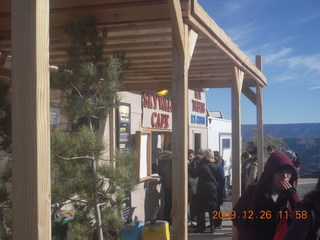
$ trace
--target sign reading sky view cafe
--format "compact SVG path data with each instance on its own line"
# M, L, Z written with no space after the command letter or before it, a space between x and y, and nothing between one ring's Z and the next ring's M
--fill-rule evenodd
M142 100L143 116L143 122L142 124L144 128L163 129L172 129L172 107L171 100L169 97L165 96L160 96L152 92L146 92L144 93L143 94Z
M197 126L201 126L205 127L206 125L206 110L205 93L203 92L190 90L188 91L189 95L189 125Z

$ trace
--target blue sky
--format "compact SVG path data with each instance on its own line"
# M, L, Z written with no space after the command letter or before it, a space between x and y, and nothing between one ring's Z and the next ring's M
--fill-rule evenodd
M262 55L263 61L263 72L268 80L268 84L263 91L264 110L263 117L265 124L284 123L320 123L320 0L197 0L200 4L212 18L233 40L248 57L255 63L255 55ZM209 110L221 110L225 118L231 119L231 96L230 89L210 89L207 93L207 106ZM243 94L241 98L242 106L242 124L256 124L256 108Z

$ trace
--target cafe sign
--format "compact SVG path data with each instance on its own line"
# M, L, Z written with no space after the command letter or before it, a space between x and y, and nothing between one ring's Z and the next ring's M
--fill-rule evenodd
M152 92L145 92L143 95L142 99L143 117L143 122L142 124L144 128L165 129L172 129L172 106L171 99L168 97L164 96L160 96Z

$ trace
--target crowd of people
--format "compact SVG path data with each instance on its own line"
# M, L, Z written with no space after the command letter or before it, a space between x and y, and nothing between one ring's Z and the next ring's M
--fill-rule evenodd
M220 207L223 202L225 185L224 170L224 161L219 153L219 152L208 149L200 149L197 155L194 150L190 149L188 151L188 201L188 212L189 222L194 231L200 233L205 231L208 226L212 233L217 228L221 228L222 219L213 219L212 215L214 211L220 211ZM172 193L172 153L168 151L160 152L158 159L158 172L161 178L162 185L162 189L164 196L163 219L171 223ZM210 225L206 226L205 218L207 212L210 220Z
M277 151L274 145L269 145L266 149L269 155L265 163L264 170L260 178L258 176L257 148L254 142L248 142L241 156L241 196L233 208L234 216L232 220L234 225L237 229L238 240L288 240L293 239L302 240L307 239L320 240L320 175L316 190L308 193L301 202L295 189L299 176L300 160L297 154L290 150L283 152ZM188 153L188 215L190 224L197 233L205 232L208 227L212 233L216 228L221 228L222 218L213 219L213 212L219 212L225 196L224 161L219 153L210 149L200 150L197 155L193 150L189 148ZM165 201L164 212L164 219L171 223L172 179L164 176L163 169L167 169L166 172L172 175L171 162L172 156L171 152L164 152L159 157L159 174L162 180ZM209 214L210 224L206 226L205 214Z
M201 154L196 156L192 160L189 156L188 163L188 169L190 182L190 186L194 178L197 179L196 191L193 197L189 203L190 206L193 206L189 209L195 209L196 213L196 221L195 232L203 232L206 230L205 217L206 212L210 213L209 214L210 223L209 227L211 232L213 232L215 228L221 228L221 221L214 221L213 216L213 211L219 211L220 207L223 202L224 178L223 160L219 153L213 151L209 149L205 149ZM190 216L191 223L194 219ZM189 192L192 192L192 188L189 188ZM192 150L189 150L189 154L193 152Z

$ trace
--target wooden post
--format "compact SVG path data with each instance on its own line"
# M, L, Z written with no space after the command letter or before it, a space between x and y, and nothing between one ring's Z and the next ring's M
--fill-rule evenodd
M232 183L233 189L232 194L233 203L234 205L240 196L241 182L241 178L240 174L241 170L240 165L241 165L240 161L241 153L241 93L244 73L235 66L233 69L233 78L234 76L232 91L232 172L233 176L232 178L233 182Z
M260 177L263 171L264 167L264 142L263 113L263 91L262 87L258 85L256 88L256 98L257 118L257 149L258 169L258 178ZM261 72L262 70L262 57L260 56L256 56L256 65Z
M263 171L264 167L264 137L263 128L263 99L262 88L261 86L257 86L256 89L256 94L257 102L256 100L257 116L257 149L258 169L258 178L260 177Z
M188 41L189 33L187 25L183 23L180 0L168 0L168 4L172 22L172 53L173 57L172 64L172 93L173 97L172 102L172 139L173 155L172 170L173 168L172 185L173 189L172 196L172 239L179 240L184 240L188 238L187 215L187 183L188 179L187 164L188 136L188 62L188 52L189 54Z
M13 99L12 108L13 150L13 239L17 240L26 239L39 240L51 240L51 212L50 208L51 202L50 193L50 132L49 97L49 0L12 0L12 29L12 77Z
M173 46L172 92L173 97L172 102L172 124L173 158L172 169L173 167L173 174L172 178L173 186L172 219L173 223L172 234L172 239L183 240L187 239L188 234L187 219L187 204L188 200L187 189L188 174L187 169L188 133L188 73L185 67L186 61L186 54L179 54L177 46L176 45L177 43L174 39Z
M258 69L262 72L262 56L260 55L256 55L256 59L255 57L256 61L256 65Z
M241 164L240 160L241 154L241 94L244 74L241 70L234 66L232 70L233 74L232 98L232 199L233 207L238 200L241 194ZM235 228L233 228L233 239L235 239Z

